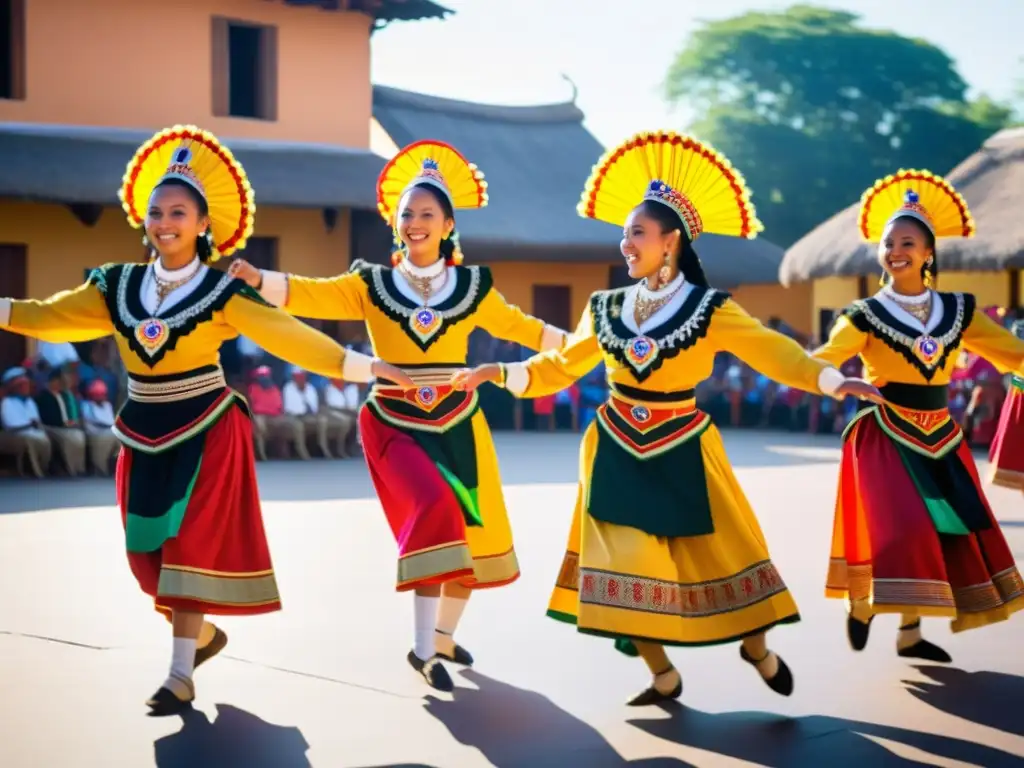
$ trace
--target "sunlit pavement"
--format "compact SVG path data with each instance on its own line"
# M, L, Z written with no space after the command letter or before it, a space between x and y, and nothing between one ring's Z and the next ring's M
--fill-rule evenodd
M846 646L843 604L823 599L838 448L836 439L736 431L725 433L726 446L765 530L775 559L800 604L804 622L772 633L770 641L795 671L796 692L786 700L769 691L732 646L672 652L686 682L681 707L632 709L621 703L649 682L642 662L617 654L608 641L587 637L543 616L561 558L575 493L577 435L499 435L498 445L523 576L515 585L474 596L458 636L477 658L475 672L455 672L457 692L432 696L403 660L411 641L411 597L393 592L394 547L361 461L264 464L260 470L266 521L285 607L277 616L222 621L231 641L222 655L199 671L196 710L186 718L149 719L144 702L166 675L170 648L168 627L139 592L126 565L111 481L0 481L0 764L3 768L158 767L265 768L375 766L582 766L767 766L1024 765L1024 722L1024 617L952 638L945 620L926 621L925 632L954 656L953 667L912 666L894 654L896 617L876 619L869 648L857 655ZM1018 558L1024 563L1024 496L994 488L990 497Z

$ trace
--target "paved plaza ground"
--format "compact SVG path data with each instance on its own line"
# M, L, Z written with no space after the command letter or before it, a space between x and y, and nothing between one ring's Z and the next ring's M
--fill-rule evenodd
M144 701L166 674L171 645L166 623L152 612L128 571L111 481L91 479L38 482L0 479L0 767L5 768L377 768L546 768L652 768L696 766L1024 766L1024 617L953 638L944 620L926 620L925 632L954 656L952 667L914 666L895 655L896 617L878 618L867 650L856 655L846 646L843 604L823 598L838 455L837 438L731 431L725 444L768 537L772 553L801 608L803 623L774 631L769 642L788 660L796 679L796 692L787 700L770 692L733 646L672 652L686 682L681 707L632 709L622 703L649 681L642 662L615 653L609 641L583 636L543 615L560 562L575 494L578 435L501 434L497 441L523 576L515 585L473 597L458 637L477 657L476 670L455 673L455 695L431 694L403 660L411 641L411 597L393 592L394 546L361 461L263 464L259 469L265 517L286 610L273 616L222 621L231 641L224 654L198 672L196 710L185 718L146 718ZM990 496L1019 563L1024 564L1024 496L995 488Z

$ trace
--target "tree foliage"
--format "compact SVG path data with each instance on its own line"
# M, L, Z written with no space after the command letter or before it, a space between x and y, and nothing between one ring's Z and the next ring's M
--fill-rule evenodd
M947 53L928 42L861 26L858 14L798 5L781 12L752 12L730 19L705 23L688 41L670 68L665 83L667 98L674 104L684 102L697 112L692 131L724 152L748 179L768 238L786 246L851 202L878 177L902 167L924 167L944 174L979 147L986 138L1008 122L1011 110L984 97L970 103L966 98L967 86Z

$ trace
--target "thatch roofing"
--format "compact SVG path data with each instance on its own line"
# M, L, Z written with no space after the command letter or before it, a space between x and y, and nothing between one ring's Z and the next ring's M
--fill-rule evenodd
M977 234L972 238L950 238L941 240L938 250L941 271L995 271L1024 267L1024 228L1021 217L1024 212L1024 128L1003 130L991 137L982 147L948 174L947 178L966 199L977 225ZM863 243L857 227L859 201L811 231L787 251L780 267L780 280L785 284L831 276L856 276L879 273L875 244Z
M436 139L452 144L485 172L491 196L487 208L462 214L457 221L461 238L475 259L491 261L509 260L601 262L621 263L618 245L622 232L614 226L581 217L575 212L585 181L605 149L583 125L584 113L573 103L518 107L487 105L425 95L382 86L374 86L373 113L375 119L398 147L423 139ZM696 244L711 282L728 287L743 283L776 283L783 249L763 239L750 241L704 234Z
M0 129L0 196L44 202L120 205L117 195L126 166L139 146L151 136L153 132L97 127L1 123ZM356 150L337 146L224 138L225 142L245 168L255 191L257 205L302 208L375 208L375 182L385 160L367 150Z
M283 0L286 5L307 6L329 11L352 11L366 13L374 18L378 29L392 21L408 21L443 17L454 12L430 0Z

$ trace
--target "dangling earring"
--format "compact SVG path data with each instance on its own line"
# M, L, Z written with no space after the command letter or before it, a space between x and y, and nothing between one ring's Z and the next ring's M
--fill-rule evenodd
M669 252L666 252L664 258L664 264L659 270L658 277L659 275L659 287L662 287L668 284L671 274L671 256Z
M930 259L925 266L923 282L926 289L932 289L934 282L934 277L932 269L933 262Z
M453 242L453 251L451 261L453 265L458 266L462 264L464 257L463 253L460 247L459 235L456 231L452 231L451 238Z
M879 287L885 287L886 283L886 274L883 270L883 272L880 276L878 282Z

